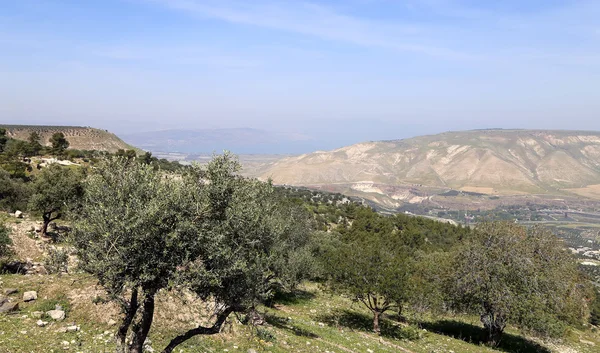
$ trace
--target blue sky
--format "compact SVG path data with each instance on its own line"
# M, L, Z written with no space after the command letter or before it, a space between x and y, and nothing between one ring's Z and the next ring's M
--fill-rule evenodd
M493 127L600 130L600 1L572 0L321 0L297 1L245 0L0 0L0 122L13 123L90 125L124 133L140 130L250 127L275 131L301 133L315 139L315 148L330 148L359 141L400 138L443 131Z

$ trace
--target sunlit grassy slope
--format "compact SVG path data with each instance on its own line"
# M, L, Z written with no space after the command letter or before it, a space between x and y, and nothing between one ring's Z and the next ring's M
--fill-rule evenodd
M495 350L477 343L480 331L476 318L454 317L428 317L417 319L409 314L408 323L399 323L392 314L384 322L381 338L370 331L371 320L367 312L347 298L323 292L318 285L307 282L297 296L277 300L272 307L260 309L266 314L266 325L253 328L239 324L233 316L220 335L194 338L178 348L176 352L247 352L251 349L260 352L416 352L422 353L441 352L579 352L586 353L599 352L600 338L597 333L573 331L568 339L560 343L537 342L524 338L515 329L509 329L501 347ZM82 274L57 276L36 276L4 275L0 277L2 288L19 288L19 293L11 296L18 300L26 290L38 290L38 300L30 303L21 303L21 312L9 315L0 315L0 352L109 352L114 350L112 335L116 328L109 320L118 320L118 312L113 305L100 302L103 293L91 277ZM159 299L155 323L150 334L150 346L159 352L172 336L199 321L207 309L202 303L183 297L174 297L162 294ZM31 312L51 310L57 302L67 308L67 319L63 322L52 322L45 327L38 327ZM73 323L81 327L79 332L63 332L59 330Z

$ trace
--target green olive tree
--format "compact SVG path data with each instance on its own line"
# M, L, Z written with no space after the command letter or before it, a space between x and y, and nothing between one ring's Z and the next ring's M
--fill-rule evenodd
M369 209L362 209L356 216L350 228L341 233L335 245L331 244L324 255L325 267L333 288L341 292L347 293L370 310L373 315L373 330L380 334L380 318L387 311L396 307L399 311L407 295L409 272L409 263L408 250L401 238L401 234L395 231L390 219L380 215Z
M558 336L564 334L565 325L582 323L587 319L588 311L586 282L579 273L576 262L555 236L541 227L527 228L508 222L481 223L474 233L456 251L451 265L453 269L453 286L450 297L455 307L479 314L486 333L485 340L492 346L498 345L506 325L510 323L536 334Z
M212 301L215 305L215 317L213 325L192 327L187 331L173 338L163 351L170 352L181 343L197 335L216 334L232 312L243 312L269 297L276 288L290 278L281 258L289 255L305 243L302 238L308 233L298 226L303 219L286 207L280 207L270 184L237 176L239 165L228 153L214 158L206 167L195 166L184 175L166 175L148 165L124 158L113 159L100 166L86 182L83 206L75 228L75 244L79 251L83 268L98 277L100 284L106 288L110 299L120 303L123 316L116 335L118 350L122 352L141 352L153 320L155 296L162 290L189 290L203 300Z
M44 169L36 176L30 187L31 192L31 196L29 200L29 209L41 213L43 218L42 235L46 236L49 223L57 219L61 218L65 211L75 207L82 195L83 190L82 183L83 174L78 170L73 169L55 164L52 164Z

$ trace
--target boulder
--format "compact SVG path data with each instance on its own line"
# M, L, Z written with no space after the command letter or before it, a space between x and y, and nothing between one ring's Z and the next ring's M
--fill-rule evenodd
M23 297L23 301L26 302L32 301L37 299L37 292L35 291L28 291L24 293Z
M66 327L67 332L75 332L80 330L80 327L76 325L70 325Z
M23 218L23 212L18 210L17 210L14 215L17 218Z
M36 274L47 275L48 273L48 272L44 265L38 265L40 266L35 266L34 269Z
M7 295L11 295L17 293L18 293L18 289L14 288L5 288L4 290L4 294Z
M0 306L0 313L7 313L14 312L19 310L19 306L18 303L9 303L7 302Z
M64 311L62 310L51 310L47 312L46 311L46 315L50 316L53 320L57 321L61 321L65 319L66 315Z

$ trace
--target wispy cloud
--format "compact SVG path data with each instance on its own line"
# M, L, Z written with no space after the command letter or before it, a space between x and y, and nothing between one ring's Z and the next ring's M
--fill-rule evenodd
M213 18L232 23L267 28L287 32L311 36L324 40L343 42L366 47L377 47L392 50L417 53L445 59L463 60L476 58L473 54L440 45L430 44L436 38L424 37L421 26L410 24L387 23L371 21L341 13L332 8L314 3L300 2L271 2L224 0L217 1L209 0L145 0L160 4L174 10L184 11L192 15L204 18Z

